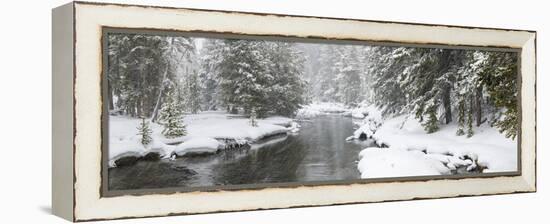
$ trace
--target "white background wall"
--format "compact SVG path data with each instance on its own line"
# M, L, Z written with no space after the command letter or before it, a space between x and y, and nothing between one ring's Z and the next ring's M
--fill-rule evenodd
M251 1L239 0L165 1L126 0L119 3L148 4L171 6L318 16L458 25L538 30L537 52L538 78L538 193L414 201L309 208L156 218L114 221L110 223L334 223L367 223L497 223L541 223L549 220L550 190L547 186L550 180L549 121L545 115L549 114L549 100L545 97L550 94L548 71L550 60L549 38L550 30L550 7L543 1L520 0L508 1L458 0L453 1L389 0L361 1L342 0L322 1L289 0ZM45 0L20 1L3 1L0 7L0 155L0 223L61 223L65 221L50 214L51 164L51 9L67 2L63 0Z

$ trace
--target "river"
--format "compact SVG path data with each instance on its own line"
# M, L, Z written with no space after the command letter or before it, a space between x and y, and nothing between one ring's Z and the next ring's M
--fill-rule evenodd
M131 166L111 168L108 172L110 190L148 189L172 187L196 187L247 184L322 181L351 180L360 178L360 174L357 169L358 154L362 149L372 145L370 141L360 142L345 142L346 137L352 135L353 129L352 118L334 115L316 117L309 120L300 122L301 128L298 134L274 137L253 145L249 148L225 151L210 156L178 158L174 160L140 161Z

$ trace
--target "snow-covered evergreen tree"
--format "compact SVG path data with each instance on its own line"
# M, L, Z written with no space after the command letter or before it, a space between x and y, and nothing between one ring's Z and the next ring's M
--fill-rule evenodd
M220 99L229 110L242 109L246 114L250 113L251 108L256 108L257 117L263 117L271 113L281 115L292 115L300 106L304 101L304 95L305 83L301 76L303 69L303 58L300 52L297 51L291 43L242 40L224 40L224 55L217 67L219 74Z
M223 41L226 47L224 50L224 56L219 65L220 73L220 77L221 99L224 105L232 107L242 108L245 112L249 113L252 107L261 108L257 111L260 116L264 116L266 112L261 106L267 104L267 81L271 76L266 70L266 58L264 54L265 50L265 46L262 41L238 40L228 40Z
M186 126L183 122L183 113L175 95L174 90L170 90L161 110L160 115L160 120L164 127L162 133L165 137L170 138L174 138L183 136L187 135Z
M494 120L490 122L497 127L500 131L504 133L506 137L514 139L516 137L518 130L518 103L517 99L518 89L517 83L518 71L518 60L517 53L503 52L485 52L487 58L481 66L481 81L485 87L489 96L489 97L496 107L500 109L496 112Z
M303 79L304 61L305 59L302 52L297 50L294 44L283 42L273 42L267 43L267 48L266 57L269 62L267 69L269 76L266 87L267 104L261 106L269 113L279 115L288 116L292 116L301 106L305 102L306 88L307 83Z
M406 78L411 76L409 70L405 70L405 66L411 64L411 61L417 60L417 56L411 56L410 49L405 48L387 47L378 47L372 47L370 51L369 66L366 71L372 76L372 84L375 97L374 103L379 107L383 108L382 113L387 116L390 115L404 113L403 109L412 97L413 88L405 93L404 87L413 85L407 83L412 80ZM405 78L401 76L405 74ZM412 108L408 110L412 112Z
M140 143L144 146L148 146L152 141L153 140L151 136L152 132L152 131L149 125L149 121L147 120L143 117L142 120L137 128L138 130L138 134L141 138Z
M432 102L434 101L431 101L427 103L427 104L422 115L425 117L421 118L424 122L421 122L422 126L423 126L427 133L433 133L440 129L438 125L439 121L437 114L437 106Z

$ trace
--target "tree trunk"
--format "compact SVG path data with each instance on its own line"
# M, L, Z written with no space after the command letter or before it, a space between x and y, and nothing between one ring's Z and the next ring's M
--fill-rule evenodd
M168 63L167 65L163 75L160 86L159 91L155 105L152 116L152 122L154 122L157 120L159 111L160 110L162 94L163 94L165 88L164 83L167 76L169 65Z
M475 110L476 122L476 126L480 126L482 122L482 100L482 89L483 88L479 87L477 89L476 87L475 100Z
M113 110L114 109L113 94L112 87L111 89L111 85L109 82L107 83L108 87L107 89L108 93L109 109L109 110Z
M445 120L445 124L448 124L452 122L451 100L450 97L451 85L447 83L444 83L443 86L442 101L443 101ZM439 74L444 74L449 68L450 63L451 65L452 54L451 56L451 51L447 50L443 51L442 50L442 54L440 57L440 61L438 70L437 70Z
M448 124L451 122L452 122L452 116L450 94L450 88L448 85L444 88L443 97L443 102L445 113L445 123Z
M229 113L234 114L238 114L238 110L236 106L232 106L231 108L231 112Z
M138 118L145 118L143 114L143 97L140 97L140 100L138 101L137 108L137 114Z

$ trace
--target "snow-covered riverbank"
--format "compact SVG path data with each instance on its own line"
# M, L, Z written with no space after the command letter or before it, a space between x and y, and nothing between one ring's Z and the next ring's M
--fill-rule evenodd
M367 116L369 107L365 105L360 105L356 107L349 107L342 103L326 102L314 102L310 104L303 107L297 111L296 117L300 119L306 119L322 115L341 115L358 119L362 119Z
M226 148L228 144L239 145L246 145L271 136L285 134L288 132L297 132L299 129L299 125L289 118L283 117L271 117L264 119L258 119L258 127L252 127L247 118L228 114L221 112L209 111L185 116L184 121L187 131L187 135L182 137L170 139L165 137L161 134L163 127L155 123L151 123L152 135L152 143L147 146L142 145L136 128L142 120L123 116L110 116L109 124L109 166L117 166L117 161L123 158L141 158L152 154L166 158L173 155L182 156L196 154L212 154L217 152L218 150Z
M457 124L441 125L440 130L428 135L417 120L411 117L399 116L382 121L379 117L367 117L351 138L368 137L373 139L381 148L367 148L360 153L358 167L362 178L414 176L448 174L460 172L508 172L517 170L517 142L504 136L495 129L486 124L474 128L475 134L470 138L456 135Z
M346 140L362 140L373 139L379 147L372 147L364 149L359 155L358 167L362 178L397 177L409 176L440 175L467 172L512 172L517 170L517 141L507 138L497 130L485 123L478 127L474 127L474 135L470 138L456 135L457 126L453 123L440 126L440 130L428 135L419 122L411 116L400 116L384 119L379 109L373 106L362 104L352 108L339 103L314 103L302 108L298 113L299 118L309 118L322 115L336 115L353 117L358 126L353 135Z

